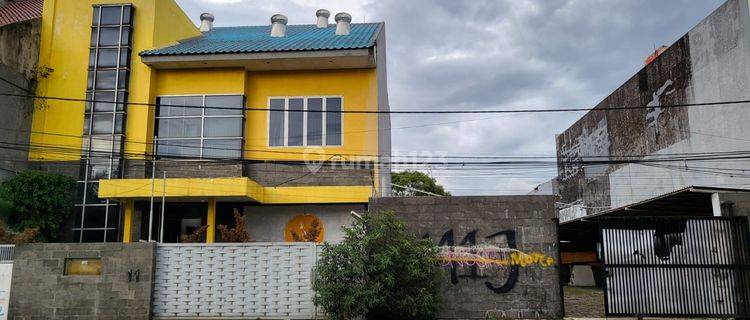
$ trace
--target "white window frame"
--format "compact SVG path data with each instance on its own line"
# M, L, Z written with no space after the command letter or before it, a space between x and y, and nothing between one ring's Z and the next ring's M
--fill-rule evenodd
M317 95L315 96L268 96L266 105L269 110L267 113L266 146L269 148L299 148L310 147L333 148L344 147L344 106L345 104L344 97L340 95ZM308 99L315 99L318 98L322 99L322 141L321 145L308 145L307 127L308 125ZM290 146L288 133L289 125L289 100L291 99L303 99L303 126L302 130L303 134L302 141L302 145L296 146ZM341 110L340 119L341 124L340 135L340 144L332 145L327 145L327 98L337 98L341 100ZM284 111L283 146L272 146L270 133L271 125L271 115L272 111L270 110L271 100L284 100Z
M160 119L200 119L201 123L200 133L200 137L170 138L160 138L155 134L155 138L157 145L161 141L169 142L169 141L192 140L200 140L200 145L198 158L203 159L204 155L204 142L207 140L227 140L240 139L240 158L244 158L245 148L245 134L246 118L244 109L247 99L244 93L233 93L203 94L197 93L195 94L186 94L158 95L156 98L159 102L161 98L184 97L200 97L202 102L201 114L193 116L154 116L155 124L157 126ZM243 100L242 112L241 115L206 115L206 97L211 97L213 96L241 96ZM242 119L241 124L241 135L232 137L205 137L205 120L213 118ZM169 155L161 156L155 150L156 156L165 157L169 158ZM191 159L182 159L188 161ZM177 160L182 160L178 158Z

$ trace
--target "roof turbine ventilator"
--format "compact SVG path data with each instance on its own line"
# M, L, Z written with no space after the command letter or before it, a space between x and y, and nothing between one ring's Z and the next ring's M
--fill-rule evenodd
M285 37L287 32L286 31L286 27L288 22L288 18L282 14L275 14L271 16L271 21L272 25L271 30L271 37Z
M352 20L352 16L346 12L343 12L336 14L335 19L337 25L336 28L336 35L350 35L351 31L350 24Z

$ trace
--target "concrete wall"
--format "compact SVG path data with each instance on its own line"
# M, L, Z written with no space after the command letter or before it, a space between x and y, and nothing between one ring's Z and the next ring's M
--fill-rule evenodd
M0 63L10 67L14 71L21 74L28 79L32 77L37 66L39 51L39 43L41 28L41 19L35 19L27 21L20 22L0 27Z
M750 19L749 2L742 0L729 0L669 48L662 55L602 101L597 107L652 107L628 111L590 112L563 133L557 137L558 160L613 160L625 155L639 155L645 159L690 153L712 153L724 151L750 150L750 131L746 130L750 112L750 104L740 104L705 107L673 108L658 108L665 105L744 100L750 99ZM573 165L559 162L560 191L563 202L571 203L581 199L591 213L634 203L692 185L739 188L750 185L750 178L730 169L750 167L750 160L668 162L643 164Z
M445 266L446 276L443 289L446 308L440 318L447 319L484 319L493 317L508 318L557 318L563 315L561 291L559 279L557 224L555 217L554 196L501 196L497 197L425 197L373 198L370 202L370 212L393 210L406 222L413 233L430 238L442 246L472 246L491 245L507 248L514 248L528 254L539 253L554 260L551 266L532 265L478 268L449 265Z
M155 244L140 243L126 244L33 244L16 246L10 301L9 319L149 319L151 312L151 293L153 286L154 254ZM63 274L66 258L101 258L102 270L100 276L76 276ZM138 282L133 276L132 281L128 281L128 273L130 271L140 270Z
M287 224L291 219L298 215L307 214L313 214L321 220L324 231L324 241L336 243L342 241L344 235L341 229L344 226L349 226L352 222L351 211L362 213L367 207L363 204L342 204L340 205L287 205L265 206L246 206L243 211L246 216L246 223L248 231L253 241L258 242L285 242L284 231Z
M38 59L41 18L0 27L0 78L7 80L0 82L0 92L25 95L32 93L34 84L32 78ZM10 178L27 167L28 152L23 149L28 148L31 126L31 120L34 104L33 99L18 97L0 96L0 125L0 143L2 147L0 154L4 155L0 161L0 181Z
M7 179L27 168L28 148L31 126L31 117L34 104L33 99L21 97L0 96L0 142L0 177L0 181ZM24 95L28 94L33 86L27 78L13 68L0 63L0 78L6 79L13 84L0 80L0 92ZM4 42L0 42L1 49Z

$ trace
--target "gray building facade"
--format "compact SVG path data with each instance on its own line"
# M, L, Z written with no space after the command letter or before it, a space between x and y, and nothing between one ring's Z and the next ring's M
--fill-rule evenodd
M750 149L750 133L747 129L747 122L750 117L750 105L743 103L704 106L672 107L667 106L749 100L750 93L747 89L750 84L750 9L747 1L729 0L597 105L595 109L632 107L632 110L592 110L556 138L558 162L559 193L563 202L571 205L565 215L569 219L621 207L692 186L731 188L748 188L750 179L741 169L750 167L750 161L745 153L730 153ZM711 157L722 158L711 161L699 160L676 161L671 159L686 157L704 158ZM621 160L667 160L658 162L629 163ZM591 161L606 161L598 165Z

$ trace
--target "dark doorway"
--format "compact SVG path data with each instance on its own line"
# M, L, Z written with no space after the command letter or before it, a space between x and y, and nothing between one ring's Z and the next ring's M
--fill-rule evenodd
M163 237L163 243L180 243L180 236L190 234L196 229L206 224L207 210L207 203L167 203L165 209ZM160 228L161 214L161 203L154 203L152 239L158 241L160 237L161 227ZM149 212L146 210L142 226L142 233L146 239L149 232L148 219Z

